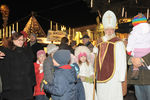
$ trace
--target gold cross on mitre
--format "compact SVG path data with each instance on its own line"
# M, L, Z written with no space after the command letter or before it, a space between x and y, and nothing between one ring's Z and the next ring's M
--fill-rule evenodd
M109 13L107 17L108 18L108 22L110 25L110 20L112 17Z

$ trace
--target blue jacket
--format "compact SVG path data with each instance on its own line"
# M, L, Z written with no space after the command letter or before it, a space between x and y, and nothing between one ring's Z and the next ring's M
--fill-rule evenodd
M76 88L76 92L77 90L76 94L77 100L85 100L85 93L83 84L80 78L77 79ZM76 77L79 73L80 69L77 63L73 63L72 65L71 63L71 67L75 69L76 71Z
M53 100L76 100L76 81L77 81L75 69L73 68L69 65L63 65L65 66L61 66L61 68L59 67L58 69L58 67L55 69L53 83L51 84L48 83L47 85L44 85L44 90L45 88L46 92L51 93L52 99Z

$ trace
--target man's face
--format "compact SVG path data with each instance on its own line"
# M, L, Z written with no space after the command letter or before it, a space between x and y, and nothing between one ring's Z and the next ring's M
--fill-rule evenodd
M89 40L89 38L83 38L82 42L83 40L83 44L86 44Z
M115 29L111 28L107 28L109 29L104 29L105 35L109 35L107 36L114 34L115 33Z
M32 35L30 35L30 42L35 42L36 41L36 37Z

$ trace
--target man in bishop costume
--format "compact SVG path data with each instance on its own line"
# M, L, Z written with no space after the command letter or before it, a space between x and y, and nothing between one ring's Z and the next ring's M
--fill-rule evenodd
M122 86L122 82L125 81L126 67L127 69L126 59L126 55L125 46L122 40L115 36L115 29L117 21L115 14L111 11L109 10L105 12L102 19L102 23L104 27L104 31L105 35L99 39L97 46L98 48L98 52L96 64L97 70L96 68L97 76L97 92L98 100L123 100Z

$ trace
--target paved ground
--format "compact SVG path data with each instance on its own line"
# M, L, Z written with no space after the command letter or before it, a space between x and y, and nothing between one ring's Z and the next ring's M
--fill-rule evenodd
M134 94L135 93L128 93L124 98L124 100L137 100Z
M133 85L129 85L131 86L128 86L128 92L126 96L125 95L124 100L137 100L135 96L134 86Z

